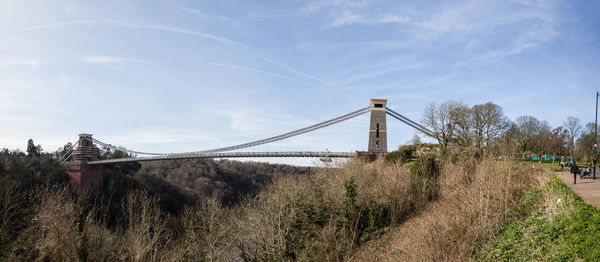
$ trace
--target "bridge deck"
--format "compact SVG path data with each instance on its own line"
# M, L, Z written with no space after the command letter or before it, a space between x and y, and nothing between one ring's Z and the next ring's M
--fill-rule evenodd
M90 161L86 164L91 165L117 163L129 162L152 161L186 159L209 158L241 158L264 157L272 157L276 158L281 157L316 157L339 158L351 158L358 154L355 152L304 152L300 151L296 152L223 152L199 153L175 154L160 156L142 157L128 158L114 159Z

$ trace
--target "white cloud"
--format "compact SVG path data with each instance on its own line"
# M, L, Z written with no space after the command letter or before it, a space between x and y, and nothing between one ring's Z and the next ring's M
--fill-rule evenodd
M207 16L204 12L198 9L190 8L180 5L179 4L179 9L185 12L196 15L197 16L204 18L208 17Z
M119 57L103 56L87 56L79 59L68 60L58 61L43 61L36 59L16 59L10 62L0 63L0 67L24 67L33 71L37 70L43 65L47 65L49 64L54 65L61 64L84 63L115 63L119 64L132 63L138 63L155 64L154 62L146 60Z
M337 15L332 23L332 27L337 27L346 25L362 23L365 21L364 17L360 15L355 14L347 10L343 10L339 15Z
M0 67L25 67L29 69L34 71L40 68L41 65L46 64L53 64L57 62L43 61L42 61L35 59L27 58L29 59L14 60L10 62L8 62L0 63Z
M145 60L126 58L119 57L101 56L90 56L88 57L83 57L82 60L83 62L94 63L127 63L131 62L138 63L146 63L153 64L153 62Z
M359 8L364 7L368 5L368 1L364 1L342 0L319 0L317 1L309 2L302 10L303 13L312 14L322 11L325 9L334 7L351 8Z
M407 23L411 21L410 17L397 15L393 14L389 14L391 15L386 15L379 19L379 22L382 23Z
M279 74L274 73L251 68L234 65L225 64L221 63L210 63L208 64L224 67L245 71L258 73L292 81L315 88L319 89L323 91L337 95L346 98L350 100L354 100L353 98L337 91L329 88L324 87L320 85L311 83L306 81L294 78Z
M217 16L208 14L202 10L195 8L191 8L183 5L177 4L175 5L182 11L193 15L204 19L209 19L223 21L228 21L231 20L224 16Z
M242 47L244 46L240 43L227 38L215 35L182 28L157 24L150 24L119 20L87 20L74 20L38 25L31 26L20 29L19 31L29 31L49 28L79 25L95 25L116 26L143 29L162 31L192 35L207 39L214 40L232 47Z
M81 25L93 25L114 26L161 31L191 35L219 42L229 47L283 69L298 76L323 83L326 83L322 79L302 73L297 70L282 63L269 58L255 51L241 43L227 38L212 34L196 31L178 27L156 24L150 24L119 20L73 20L67 21L31 26L20 29L19 31L28 31L59 27Z
M256 69L240 66L221 63L208 63L211 65L219 66L245 71L258 73L267 75L292 81L300 83L309 86L319 88L316 85L306 81L293 78L279 74L274 73Z
M341 82L336 85L337 87L342 88L347 85L361 81L369 79L376 78L380 76L394 72L405 71L413 70L418 69L425 67L424 63L413 63L411 64L402 64L394 66L386 65L388 66L383 66L377 70L365 72L365 73L354 74L346 79L346 80Z

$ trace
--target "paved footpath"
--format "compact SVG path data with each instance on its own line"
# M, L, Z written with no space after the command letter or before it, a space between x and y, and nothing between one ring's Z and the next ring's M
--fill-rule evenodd
M577 182L574 186L572 174L568 172L556 172L556 173L568 187L580 196L585 202L594 206L600 210L600 176L597 172L596 177L596 181L590 178L580 179L578 175Z

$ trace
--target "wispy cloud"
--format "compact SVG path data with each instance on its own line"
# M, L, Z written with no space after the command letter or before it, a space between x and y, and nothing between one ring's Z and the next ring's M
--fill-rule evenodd
M508 56L518 54L530 48L536 47L538 45L535 43L530 42L526 43L523 43L516 46L501 50L495 50L477 57L476 56L475 60L483 60L492 58Z
M217 16L208 14L202 10L196 8L192 8L176 3L176 7L180 10L186 13L191 14L198 17L206 19L220 20L223 21L229 21L228 17L222 16Z
M374 78L391 73L395 72L413 70L423 68L425 65L422 63L415 63L411 64L402 64L398 66L387 66L378 70L371 71L363 73L356 74L348 78L344 81L337 84L336 85L337 88L342 88L350 84Z
M336 14L333 20L330 25L332 27L339 27L349 25L353 25L357 24L362 25L369 25L392 24L408 24L412 21L410 17L397 14L369 15L365 15L357 13L347 10L343 10Z
M53 64L57 62L46 61L42 61L35 59L22 59L24 60L8 62L0 63L0 68L3 67L21 67L23 66L28 68L32 70L37 70L41 65L46 64Z
M128 58L117 57L103 56L90 56L88 57L83 57L82 60L83 62L94 63L141 63L154 64L154 62L149 61L145 60Z
M211 133L202 133L202 130L181 128L156 128L150 129L146 127L137 129L120 130L120 134L108 134L104 137L101 136L95 137L104 142L122 146L131 147L130 149L135 150L142 150L145 148L132 147L138 144L167 144L187 142L200 142L210 144L218 144L223 142L220 138Z
M140 23L136 22L117 20L72 20L70 21L66 21L32 26L20 29L19 31L29 31L49 28L69 26L80 25L94 25L113 26L160 31L190 35L216 41L241 52L266 62L270 64L281 68L291 73L304 78L309 79L323 83L327 82L316 77L305 74L291 67L260 54L241 43L221 36L187 29L178 27L155 24Z
M336 16L332 23L332 27L337 27L347 25L360 23L364 23L366 21L365 20L364 16L353 13L351 11L347 10L342 10L340 14Z
M358 0L359 1L353 0L319 0L313 1L308 3L304 8L300 11L307 14L313 14L324 10L330 8L358 8L365 7L368 3L368 1Z
M155 62L150 61L146 60L129 58L118 57L104 56L87 56L79 59L68 60L60 61L44 61L36 59L22 59L18 61L14 61L10 62L0 63L0 68L5 67L25 67L32 70L36 70L45 65L67 64L84 63L103 63L107 64L112 63L121 64L132 63L136 63L155 64Z
M206 19L207 15L202 11L198 9L193 8L189 8L182 5L178 5L179 9L183 11Z
M155 24L138 23L129 21L113 20L72 20L68 21L32 26L20 29L19 31L29 31L42 29L76 25L97 25L114 26L161 31L191 35L200 37L216 41L232 47L245 47L240 43L227 38L211 34L177 27Z
M208 63L211 65L219 66L224 67L241 70L245 71L258 73L267 75L275 77L292 81L300 83L309 86L318 88L318 86L309 82L297 79L279 74L274 73L251 68L234 65L219 63Z
M268 75L270 76L279 78L299 83L308 86L319 89L323 91L338 95L351 100L355 101L355 99L351 97L332 89L328 88L315 84L302 80L283 75L256 69L245 67L234 65L219 63L210 63L208 64L234 69L251 72Z

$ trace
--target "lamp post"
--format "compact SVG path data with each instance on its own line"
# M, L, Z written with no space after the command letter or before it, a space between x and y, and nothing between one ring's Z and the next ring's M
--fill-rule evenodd
M593 158L592 162L593 166L593 178L595 181L596 177L596 162L597 154L596 156L597 148L597 132L598 128L597 124L598 118L598 99L599 93L597 90L596 99L596 108L594 132L594 139Z

